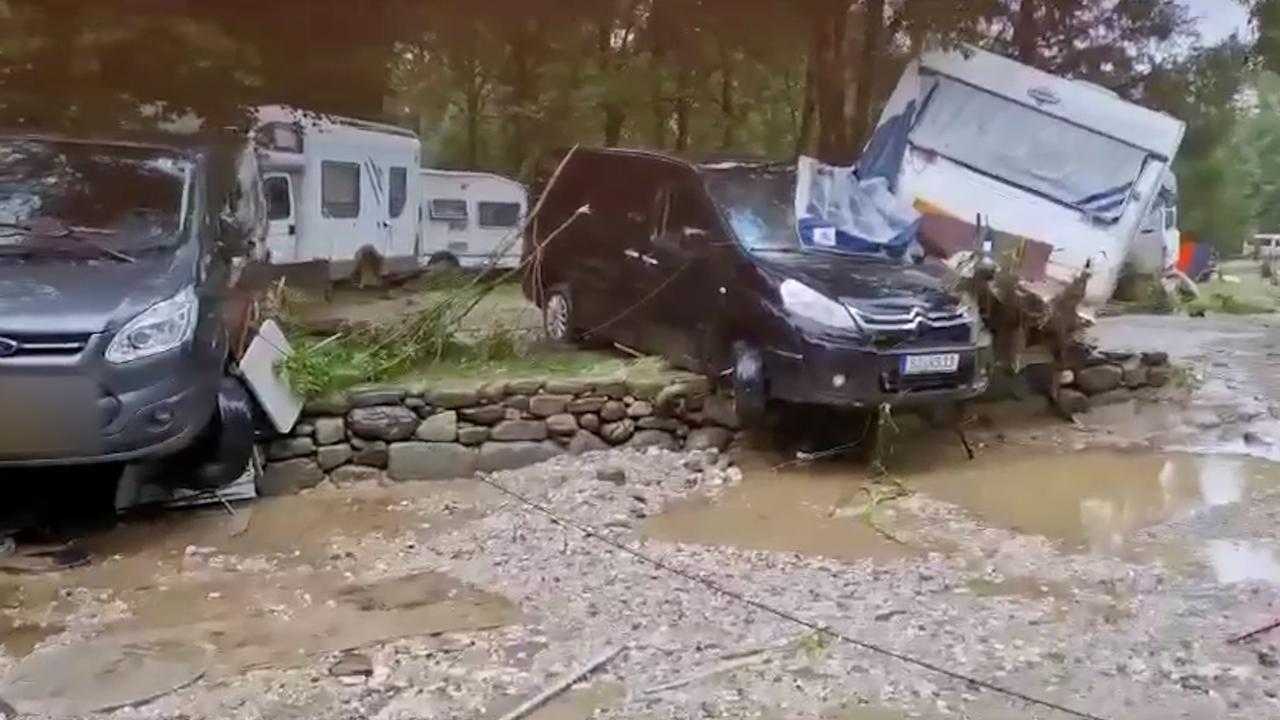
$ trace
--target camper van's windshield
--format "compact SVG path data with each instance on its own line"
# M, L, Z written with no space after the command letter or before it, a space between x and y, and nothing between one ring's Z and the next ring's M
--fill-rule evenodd
M796 229L795 206L795 172L739 166L741 167L707 168L702 171L708 190L740 242L750 251L801 251L801 245Z
M1104 222L1115 222L1123 213L1133 187L1148 157L1143 150L1024 105L949 78L935 76L923 85L923 110L909 136L912 144L991 176L1081 210Z
M38 139L0 139L0 245L22 244L38 240L41 233L22 230L53 227L62 228L58 234L76 233L91 234L95 242L125 249L139 249L179 243L189 200L191 165L182 156L162 150L127 146L50 141Z

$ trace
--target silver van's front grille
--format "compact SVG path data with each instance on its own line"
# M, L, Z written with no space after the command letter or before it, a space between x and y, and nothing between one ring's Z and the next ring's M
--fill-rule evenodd
M0 358L34 356L70 356L79 354L86 348L91 338L90 334L46 333L6 333L0 330Z

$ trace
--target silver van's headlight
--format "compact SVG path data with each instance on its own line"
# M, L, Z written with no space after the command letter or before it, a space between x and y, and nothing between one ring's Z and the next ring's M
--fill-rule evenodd
M124 363L156 355L177 348L193 337L196 324L198 301L193 288L189 287L174 296L152 306L127 323L114 337L105 354L107 361L116 364Z
M781 283L779 290L784 308L789 312L804 319L829 327L846 330L856 330L857 326L850 312L845 306L800 282L792 279L787 279Z

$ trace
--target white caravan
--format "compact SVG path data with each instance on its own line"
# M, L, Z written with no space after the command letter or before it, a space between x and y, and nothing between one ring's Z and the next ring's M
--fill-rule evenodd
M1127 260L1128 270L1138 275L1161 278L1176 269L1180 250L1180 234L1177 224L1177 182L1174 173L1166 170L1158 194L1141 224L1131 247Z
M865 159L890 180L895 191L923 212L972 223L979 214L994 230L1051 246L1044 274L1049 284L1069 284L1088 263L1093 271L1084 304L1098 306L1110 299L1135 235L1159 193L1162 179L1182 140L1186 126L1176 118L1135 105L1098 86L1055 76L974 47L927 53L907 67L882 117Z
M519 228L527 212L528 195L525 187L515 180L488 173L423 169L421 173L422 213L420 261L429 268L479 268L484 267L513 268L519 264L521 251Z
M285 267L319 267L329 280L353 278L366 285L382 276L411 273L418 267L420 141L413 132L389 125L314 113L282 106L266 106L258 109L256 135L270 220L267 243L272 264Z

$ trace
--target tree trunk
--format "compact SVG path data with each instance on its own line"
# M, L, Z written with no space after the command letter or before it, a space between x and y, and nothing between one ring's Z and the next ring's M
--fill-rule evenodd
M675 103L675 121L676 127L675 150L680 153L688 150L690 137L691 95L692 74L690 70L682 67L679 73L677 81L677 97Z
M667 128L670 115L670 108L667 100L664 96L663 77L662 67L663 63L663 53L655 49L651 52L649 61L650 97L652 118L651 137L651 145L657 149L664 149L667 144Z
M1019 61L1025 64L1034 65L1038 58L1038 25L1036 15L1039 0L1021 0L1014 23L1014 43Z
M625 126L626 115L622 108L616 103L606 103L603 108L604 116L603 134L605 147L614 147L620 144L623 130Z
M854 113L851 125L850 138L853 150L864 146L869 130L872 107L875 97L875 83L877 78L878 62L884 42L886 0L866 0L863 16L863 32L862 55L857 82Z
M720 56L721 72L720 103L722 114L722 129L721 150L728 151L736 145L737 116L735 101L735 59L732 51L722 45Z
M798 156L810 152L815 118L815 61L811 53L806 63L804 78L804 95L796 139L795 154Z
M537 26L532 27L522 24L513 34L510 44L509 60L511 107L508 112L509 127L507 161L509 171L518 173L524 164L529 152L529 121L533 103L537 95L534 80L533 62L529 56L532 47L536 47Z
M483 86L476 60L473 56L467 65L468 78L467 82L465 115L467 159L469 169L475 169L479 167L479 136L481 105Z
M818 142L818 157L826 162L846 163L852 160L847 135L845 72L848 5L847 0L823 0L816 5L812 40L813 48L817 112L819 125Z

